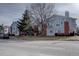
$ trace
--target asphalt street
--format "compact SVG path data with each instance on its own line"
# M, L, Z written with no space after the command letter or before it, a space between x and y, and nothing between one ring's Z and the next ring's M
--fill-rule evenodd
M8 40L0 39L0 56L79 56L79 41L33 41L19 40Z

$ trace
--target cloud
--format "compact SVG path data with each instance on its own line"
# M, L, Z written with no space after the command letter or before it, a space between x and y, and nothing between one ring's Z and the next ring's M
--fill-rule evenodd
M0 24L2 24L2 23L6 25L9 25L14 21L21 17L24 11L27 7L28 4L17 4L11 3L13 4L9 3L10 4L5 3L4 5L4 3L2 4L1 2L0 7Z
M0 24L2 24L2 23L6 25L11 25L12 22L18 20L19 17L20 19L22 15L26 8L27 9L28 9L30 5L31 4L23 3L0 3ZM69 11L70 12L70 16L73 17L79 17L79 12L78 14L79 10L79 4L71 3L57 3L56 2L55 7L57 11L57 14L64 15L65 11ZM79 20L77 20L77 24L79 25Z
M57 4L56 5L56 9L58 12L58 14L63 15L65 14L65 11L69 11L70 17L74 17L78 19L77 20L76 22L79 27L79 12L78 14L79 10L79 4L75 3L69 3L71 4L65 3L60 3L62 4L59 3Z

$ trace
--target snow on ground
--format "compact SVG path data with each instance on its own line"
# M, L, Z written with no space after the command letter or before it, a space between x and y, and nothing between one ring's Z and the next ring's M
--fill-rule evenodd
M53 55L60 56L76 56L74 55L79 56L79 41L33 41L19 40L0 40L0 55L3 56L55 56Z

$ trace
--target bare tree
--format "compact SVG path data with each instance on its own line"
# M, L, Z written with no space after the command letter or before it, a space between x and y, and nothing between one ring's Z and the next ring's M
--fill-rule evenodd
M31 4L31 12L33 15L33 16L37 21L42 22L44 21L45 23L48 19L49 21L50 16L51 18L55 12L55 4L53 3L51 4L50 2L49 4L43 3L37 3L35 4Z
M45 23L52 17L55 12L55 4L54 3L50 4L52 3L37 3L35 4L31 4L31 10L32 16L35 21L35 23L39 24L37 25L41 24L42 28L44 23Z

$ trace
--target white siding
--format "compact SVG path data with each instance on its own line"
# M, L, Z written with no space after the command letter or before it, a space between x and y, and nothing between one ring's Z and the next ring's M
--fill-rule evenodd
M56 16L51 19L50 20L48 23L47 30L47 35L50 36L55 35L55 33L64 33L64 21L68 21L69 23L70 31L68 32L70 32L76 31L76 19L72 18L67 18L67 20L65 16Z
M55 33L54 28L54 21L55 23L54 19L51 19L51 23L49 20L47 27L47 35L50 36L54 35L54 31Z
M72 31L76 32L76 20L74 19L69 19L70 31L70 32L74 32Z
M13 22L13 25L12 23L11 28L12 34L17 35L19 35L19 31L17 27L17 22Z
M55 24L54 22L55 26L54 25L55 28L55 33L63 33L64 31L64 22L63 18L59 17L58 16L55 20Z

